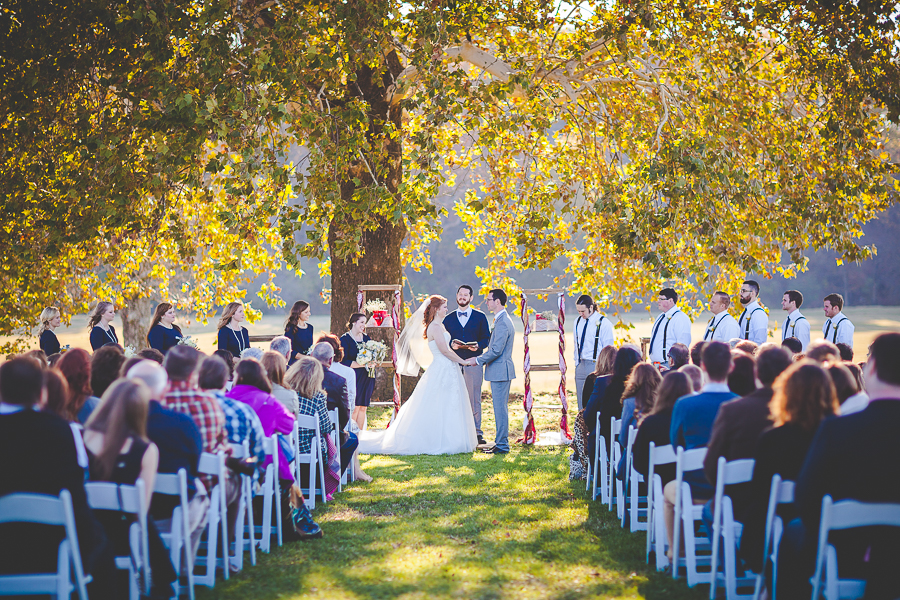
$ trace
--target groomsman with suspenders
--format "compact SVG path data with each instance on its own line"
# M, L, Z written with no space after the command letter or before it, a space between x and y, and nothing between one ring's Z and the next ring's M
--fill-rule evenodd
M471 348L451 341L451 347L461 359L468 359L481 355L490 342L491 331L485 314L471 306L474 293L471 287L464 284L459 287L457 293L458 310L446 314L443 323L452 340L459 340L464 342L473 343ZM481 427L481 391L483 380L483 365L466 365L461 367L473 412L479 445L486 444Z
M584 407L583 390L586 378L594 371L597 357L604 346L612 345L614 341L613 327L611 321L598 311L591 296L585 294L580 296L576 302L576 308L579 314L576 320L573 333L574 339L575 378L578 408L580 410Z
M708 324L704 334L703 341L720 341L726 343L735 338L740 337L738 324L734 317L728 313L728 308L730 304L730 296L726 293L722 291L716 291L710 300L709 304L709 308L713 315Z
M791 337L797 338L800 342L802 347L801 352L805 352L810 342L810 325L808 320L800 313L799 309L803 302L803 294L796 290L788 290L783 294L782 306L783 310L787 311L788 315L782 327L782 341Z
M832 293L824 298L824 310L826 321L823 327L823 335L824 339L833 343L847 343L852 349L853 345L853 336L855 328L851 321L841 312L844 304L844 299L840 294Z
M768 316L765 310L758 302L759 284L753 280L745 280L742 285L740 293L740 302L745 307L738 321L740 338L752 341L760 345L767 341Z
M681 343L689 347L691 343L691 322L687 315L677 308L678 294L673 288L664 288L658 293L657 305L661 313L654 322L649 349L650 362L662 364L668 364L668 351L674 343Z

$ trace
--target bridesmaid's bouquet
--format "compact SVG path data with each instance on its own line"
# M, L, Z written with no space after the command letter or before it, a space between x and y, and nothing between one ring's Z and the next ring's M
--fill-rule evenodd
M380 341L370 340L358 344L359 353L355 361L360 365L367 368L370 377L375 377L375 366L386 358L388 350L386 345Z
M137 355L137 351L136 350L133 346L129 345L128 345L124 347L124 355L126 359L131 358Z
M199 345L193 337L189 335L178 339L177 345L184 345L189 346L195 349L200 350Z

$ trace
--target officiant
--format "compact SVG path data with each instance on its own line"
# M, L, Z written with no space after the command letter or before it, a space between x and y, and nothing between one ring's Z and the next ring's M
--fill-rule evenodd
M474 296L473 288L466 284L459 286L456 297L458 309L447 314L443 321L444 326L451 336L451 347L460 358L467 359L481 355L490 342L491 331L485 314L470 305ZM479 445L486 444L481 427L481 391L483 380L483 366L479 365L461 366L473 412Z

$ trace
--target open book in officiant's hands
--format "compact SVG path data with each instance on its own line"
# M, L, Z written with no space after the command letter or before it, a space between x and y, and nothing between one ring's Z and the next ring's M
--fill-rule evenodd
M478 351L478 342L464 342L454 338L451 342L451 348L456 349L467 349L473 351Z

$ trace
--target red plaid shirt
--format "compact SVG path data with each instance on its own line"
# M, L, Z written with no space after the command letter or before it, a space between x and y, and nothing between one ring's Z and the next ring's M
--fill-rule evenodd
M221 450L230 453L230 448L225 427L225 415L215 396L191 385L189 381L170 381L168 390L162 404L169 409L189 415L198 427L203 443L203 451L214 454ZM200 475L209 494L216 482L216 478L208 475Z

